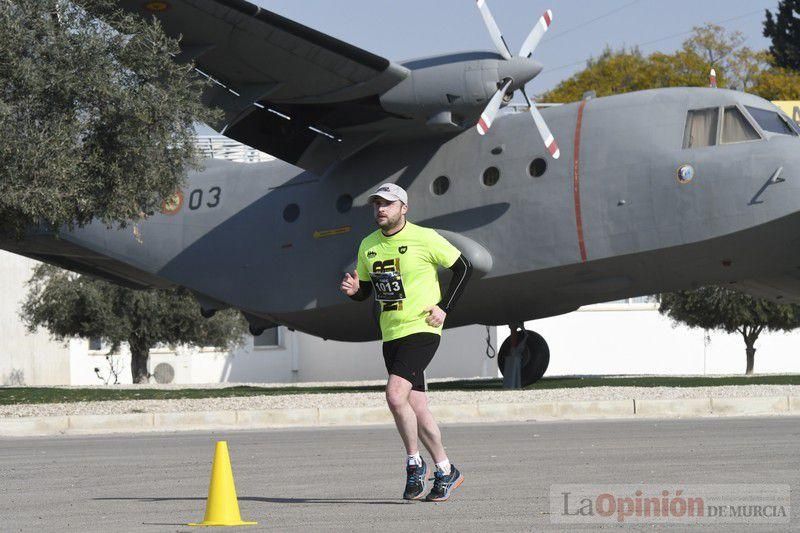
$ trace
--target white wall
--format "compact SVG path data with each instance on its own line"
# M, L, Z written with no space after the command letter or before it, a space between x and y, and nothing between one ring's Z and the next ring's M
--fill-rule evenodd
M386 378L386 371L382 354L381 342L355 343L344 343L333 341L326 341L305 335L299 335L298 380L303 381L331 381L381 379ZM486 340L486 328L482 326L468 326L444 331L443 337L437 353L426 372L427 378L452 377L487 377L496 375L496 364L485 356ZM495 328L490 328L492 343L496 343Z
M46 330L40 330L33 334L28 333L19 316L20 307L27 294L26 283L31 276L35 261L0 250L0 293L2 297L0 304L0 385L59 384L69 383L70 376L69 361L70 349L68 343L54 342Z
M744 374L746 364L744 343L740 335L711 332L673 325L672 321L658 312L656 304L600 304L585 307L575 312L552 318L526 322L526 329L536 331L546 339L550 348L551 356L547 375L618 374L649 374L672 375L697 374ZM800 373L800 330L790 333L762 333L757 342L754 371L758 373ZM500 327L498 334L501 343L510 335L507 327Z

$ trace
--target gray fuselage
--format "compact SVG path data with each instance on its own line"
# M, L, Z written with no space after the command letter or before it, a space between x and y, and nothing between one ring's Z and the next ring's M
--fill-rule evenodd
M194 291L206 307L232 306L255 318L332 339L359 341L379 338L372 302L353 303L338 290L342 273L352 269L358 244L375 226L367 197L378 184L391 180L408 189L410 221L464 237L468 255L479 249L491 255L489 265L474 277L445 327L473 324L505 324L564 313L586 304L716 283L735 283L744 290L783 301L798 301L800 291L800 142L797 137L765 134L757 141L692 149L682 148L688 110L731 105L776 109L769 102L744 93L706 89L662 89L583 101L542 110L562 150L559 161L548 157L527 113L508 113L498 118L489 134L482 137L472 127L458 134L404 143L371 145L318 176L279 161L249 165L208 159L205 170L190 175L183 193L183 204L176 214L159 214L123 229L108 229L98 224L62 234L59 247L44 238L6 248L46 260L70 256L67 266L91 265L93 273L146 285L181 285ZM435 179L446 175L450 188L441 196L432 192ZM696 174L689 183L678 181L677 170L691 164ZM494 166L500 174L495 186L484 185L483 173ZM542 176L532 177L530 167L534 159L542 159L547 167ZM300 211L295 221L285 221L284 212L294 203ZM341 208L344 194L352 196L352 209ZM769 181L781 166L781 180Z

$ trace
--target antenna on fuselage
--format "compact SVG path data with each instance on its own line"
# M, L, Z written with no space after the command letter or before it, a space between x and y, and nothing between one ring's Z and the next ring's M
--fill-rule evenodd
M717 77L715 69L712 68L710 72L709 79L709 87L712 88L717 88Z

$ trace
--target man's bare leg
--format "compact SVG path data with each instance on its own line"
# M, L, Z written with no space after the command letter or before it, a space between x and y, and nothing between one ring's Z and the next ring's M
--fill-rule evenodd
M440 463L448 459L442 443L441 432L437 424L433 415L429 410L427 394L422 391L410 390L409 402L416 416L418 434L419 440L421 440L431 455L435 463Z
M408 455L413 455L419 452L418 443L418 423L416 415L409 402L409 397L412 390L412 384L405 379L392 374L389 378L386 389L386 397L389 408L393 415L398 430L405 446Z

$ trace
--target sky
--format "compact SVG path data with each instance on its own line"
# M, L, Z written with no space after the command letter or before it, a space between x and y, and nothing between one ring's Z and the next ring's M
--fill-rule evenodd
M486 0L512 51L516 52L544 10L549 7L554 13L553 24L533 56L544 65L544 70L528 87L533 94L543 93L583 68L586 59L598 55L608 44L613 48L638 45L645 54L657 51L670 52L678 48L694 26L712 22L743 33L747 39L745 45L755 49L767 49L770 41L761 35L765 9L777 10L777 0ZM394 61L467 50L494 50L474 0L266 0L249 0L269 10Z

